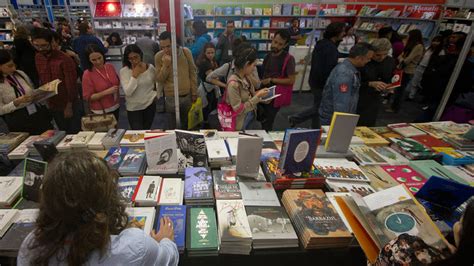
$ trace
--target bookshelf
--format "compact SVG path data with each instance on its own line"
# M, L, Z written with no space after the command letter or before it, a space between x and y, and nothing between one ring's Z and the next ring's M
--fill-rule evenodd
M67 6L69 19L72 25L76 24L79 21L91 21L92 16L91 15L91 9L88 0L68 0L67 2Z
M13 43L13 34L14 24L12 20L11 19L11 11L10 6L3 3L4 4L0 4L0 42L4 44L5 45L9 45Z
M21 18L22 22L32 22L33 19L37 18L41 20L42 21L49 21L46 11L45 7L42 2L41 0L17 0L17 9L19 18Z
M446 5L443 11L442 17L441 17L439 25L437 32L440 32L446 30L452 30L455 32L460 31L469 34L471 30L472 22L474 19L474 7L466 6L466 3L462 3L459 5Z

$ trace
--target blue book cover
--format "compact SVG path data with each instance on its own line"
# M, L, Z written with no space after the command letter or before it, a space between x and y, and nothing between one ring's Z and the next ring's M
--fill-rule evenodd
M255 19L252 21L252 25L254 28L258 28L261 27L260 19Z
M129 148L127 147L114 147L109 149L109 151L104 159L112 169L118 170L118 169L127 153Z
M452 210L456 208L466 201L471 197L474 196L474 187L473 187L440 177L435 176L431 176L421 189L417 192L415 196L420 199L424 200L441 207Z
M213 186L212 175L209 169L202 167L193 167L185 169L185 192L184 199L213 199Z
M284 160L281 168L285 174L289 174L303 172L308 172L311 170L313 163L317 147L321 133L321 130L317 129L312 130L291 130L286 133L288 137L288 142L286 149L282 150L285 154L284 155ZM284 140L284 145L286 144Z
M130 148L127 152L125 156L124 156L119 168L118 169L120 173L125 173L141 175L144 169L145 157L145 149L143 148Z
M138 175L137 177L120 177L117 182L119 192L127 205L132 203L132 198L139 180L139 179Z
M179 251L184 251L185 245L185 238L186 234L185 230L186 220L186 205L172 205L170 206L161 206L158 214L155 220L155 224L153 228L158 232L160 228L160 222L161 218L165 217L169 217L173 223L174 235L174 239Z

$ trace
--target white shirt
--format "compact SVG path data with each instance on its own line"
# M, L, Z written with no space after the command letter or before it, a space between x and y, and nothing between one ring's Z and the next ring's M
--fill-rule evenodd
M127 111L139 111L145 109L152 104L155 99L157 95L155 79L155 70L154 66L149 64L147 70L136 78L132 77L132 70L128 67L123 67L120 71L120 81L123 87L125 94L126 103L126 107Z

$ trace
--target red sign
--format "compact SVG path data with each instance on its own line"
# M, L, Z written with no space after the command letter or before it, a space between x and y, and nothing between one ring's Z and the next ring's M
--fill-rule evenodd
M445 4L446 0L404 0L402 1L396 1L398 2L402 2L405 4L426 4L441 5ZM345 2L355 3L360 2L376 2L381 3L383 2L388 3L392 3L395 1L391 0L345 0Z

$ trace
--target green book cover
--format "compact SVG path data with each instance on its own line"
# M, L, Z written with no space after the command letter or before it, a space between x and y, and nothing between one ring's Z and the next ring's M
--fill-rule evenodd
M467 182L435 161L433 160L417 160L415 161L411 161L410 164L411 167L423 175L428 179L432 176L437 176L443 178L463 184L468 185L469 185Z
M215 214L213 208L190 208L190 223L188 229L190 232L190 249L198 249L213 250L217 250L218 246L217 229L216 219Z

